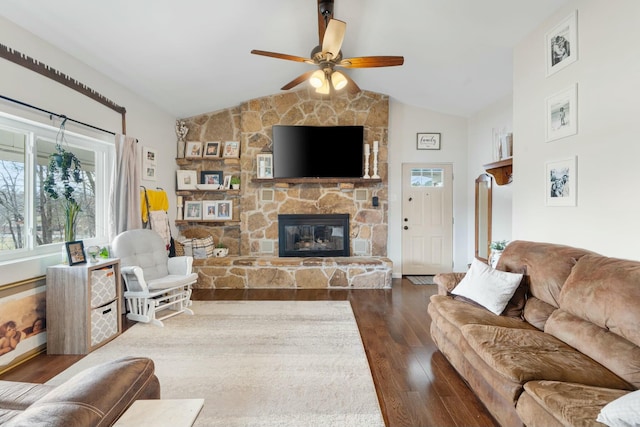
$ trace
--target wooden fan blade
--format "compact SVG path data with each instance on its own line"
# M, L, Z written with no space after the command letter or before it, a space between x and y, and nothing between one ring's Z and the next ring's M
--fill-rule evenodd
M348 58L341 61L335 65L347 68L369 68L378 67L399 66L404 64L404 57L400 56L369 56L367 57L360 57Z
M297 77L293 80L282 87L281 90L288 90L300 84L309 79L311 75L315 70L311 70Z
M302 57L285 54L266 51L258 50L252 50L251 53L253 54L287 60L299 62L304 62L314 64L314 63L311 59Z
M354 94L355 94L361 91L361 90L354 80L349 77L346 73L341 73L344 75L348 82L348 84L346 88L349 93Z
M343 42L346 29L346 23L343 21L331 19L327 27L322 44L322 53L330 55L325 59L332 59L338 56Z

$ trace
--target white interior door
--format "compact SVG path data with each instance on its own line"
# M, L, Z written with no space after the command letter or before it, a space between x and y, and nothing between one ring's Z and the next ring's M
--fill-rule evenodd
M402 173L402 198L402 275L426 275L453 271L453 265L453 177L451 164L403 164Z

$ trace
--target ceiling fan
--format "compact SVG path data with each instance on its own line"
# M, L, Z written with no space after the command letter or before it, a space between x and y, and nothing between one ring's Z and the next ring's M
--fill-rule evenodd
M319 44L311 51L310 58L259 50L251 50L252 54L265 56L316 65L319 69L306 72L285 85L280 89L288 90L308 80L311 85L316 88L316 92L322 94L329 94L331 90L339 90L346 87L349 92L355 93L361 91L356 83L345 73L335 70L336 67L347 68L364 68L398 66L404 64L404 58L400 56L371 56L347 58L343 58L341 48L346 30L346 23L339 20L333 19L334 0L318 0L318 22Z

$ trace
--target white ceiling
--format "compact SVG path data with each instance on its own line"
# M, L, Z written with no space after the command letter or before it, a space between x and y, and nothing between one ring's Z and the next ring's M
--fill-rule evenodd
M181 118L226 108L257 97L278 93L283 85L312 67L307 64L251 55L251 48L307 57L318 43L317 0L116 0L98 1L76 0L3 0L0 14L96 69L175 116ZM383 55L403 55L406 63L400 67L348 70L349 74L361 88L385 94L403 103L455 115L469 116L511 92L512 82L512 47L568 0L335 0L334 17L347 22L347 31L342 49L344 57Z

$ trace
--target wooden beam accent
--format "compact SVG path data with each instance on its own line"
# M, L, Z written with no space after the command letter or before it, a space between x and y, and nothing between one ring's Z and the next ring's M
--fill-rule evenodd
M126 134L126 118L125 120L126 111L125 107L119 105L82 83L61 72L26 55L3 44L0 44L0 57L1 57L53 80L84 95L117 112L122 115L122 126L123 134Z

